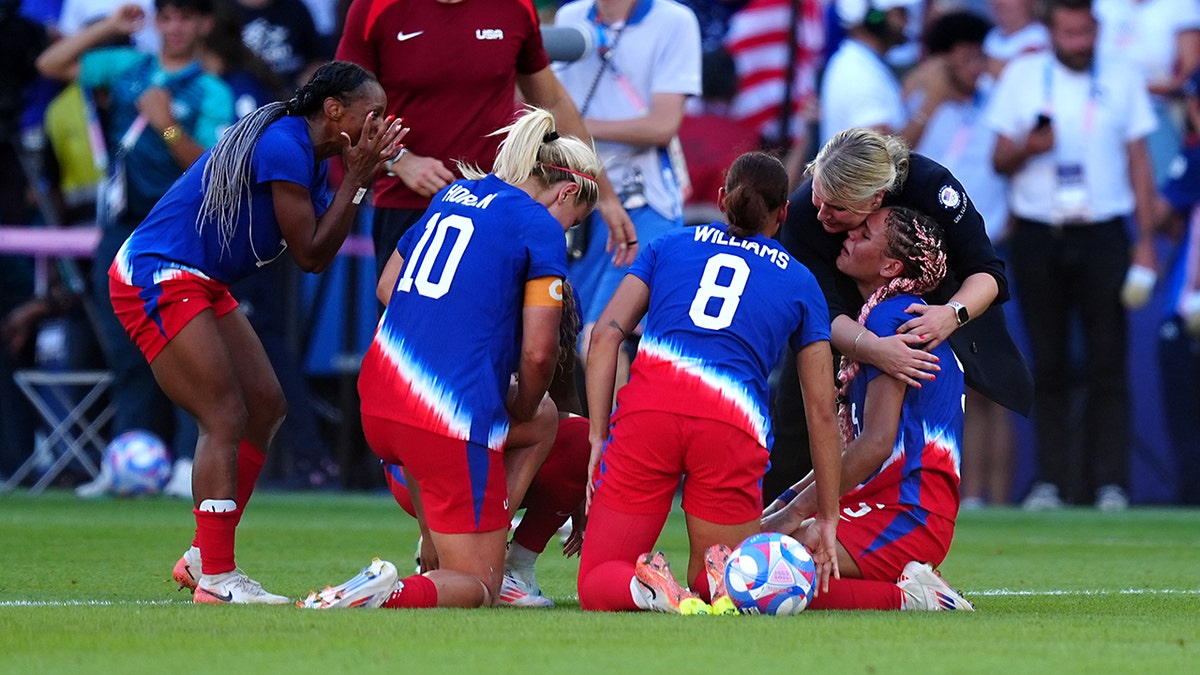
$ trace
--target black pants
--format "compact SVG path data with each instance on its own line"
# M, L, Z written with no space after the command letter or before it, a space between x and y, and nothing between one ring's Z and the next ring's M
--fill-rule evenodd
M1012 238L1012 269L1030 341L1035 386L1034 423L1038 447L1039 480L1053 483L1075 500L1087 500L1096 486L1110 484L1125 486L1129 435L1127 365L1127 316L1118 296L1130 261L1130 242L1122 217L1099 224L1057 227L1018 218ZM1077 379L1072 367L1072 328L1077 320L1082 351L1082 418L1072 414L1072 395ZM1079 463L1072 463L1072 442L1082 440Z
M769 468L763 480L763 495L764 505L768 505L786 489L804 477L812 468L808 431L803 399L796 364L796 354L788 349L779 367L780 371L776 391L771 404L771 412L774 441L771 451Z

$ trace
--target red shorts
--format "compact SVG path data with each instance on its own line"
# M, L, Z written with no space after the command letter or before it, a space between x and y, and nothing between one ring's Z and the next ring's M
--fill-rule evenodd
M936 567L945 559L953 537L955 522L949 518L926 512L924 524L918 516L923 510L907 505L858 502L854 504L842 503L837 533L837 538L858 565L865 580L896 581L907 563L914 560L928 563Z
M621 416L612 426L611 437L605 449L596 479L595 500L616 511L631 514L669 513L674 494L683 478L683 508L688 514L716 524L729 525L746 523L761 518L761 484L770 453L747 433L725 422L657 411L638 411Z
M144 354L148 362L152 362L171 339L177 335L189 322L206 309L212 309L218 319L236 310L238 305L225 284L180 271L176 272L176 278L166 279L154 286L143 288L132 286L116 278L110 268L110 295L115 315L131 338Z
M433 531L445 534L485 532L509 528L510 518L503 453L489 450L486 446L440 435L390 420L369 415L362 415L363 430L370 448L386 463L403 466L416 481L427 526Z

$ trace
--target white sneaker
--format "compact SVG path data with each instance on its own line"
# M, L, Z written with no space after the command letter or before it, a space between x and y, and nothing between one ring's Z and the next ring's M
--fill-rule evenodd
M1125 492L1120 486L1113 484L1108 484L1098 488L1095 506L1098 510L1108 512L1123 511L1129 508L1129 501Z
M193 595L193 602L197 604L213 603L218 604L226 603L237 604L289 604L293 601L287 597L266 592L259 583L249 578L239 568L229 572L215 575L201 575Z
M321 592L312 591L304 600L297 602L297 607L315 609L354 608L378 608L392 596L398 585L398 572L395 566L390 562L374 558L371 563L358 574L343 584L335 587L327 587Z
M202 575L201 556L199 547L191 546L174 565L172 576L179 586L177 590L185 588L194 590L197 586Z
M521 581L506 573L503 578L498 598L497 604L502 606L523 607L554 607L554 601L542 594L540 589L530 587Z
M911 561L904 568L897 584L904 593L902 610L923 610L928 611L957 610L974 611L974 606L960 593L948 585L930 565L916 561Z
M1029 511L1035 511L1058 510L1063 508L1064 504L1059 495L1057 486L1044 482L1039 482L1034 485L1022 504L1023 509Z
M100 464L99 473L91 482L79 485L75 489L75 493L77 497L85 499L92 499L102 497L111 493L113 486L113 477L112 472L107 463L102 461Z
M175 461L170 479L163 489L164 495L188 500L192 500L192 459L181 458Z

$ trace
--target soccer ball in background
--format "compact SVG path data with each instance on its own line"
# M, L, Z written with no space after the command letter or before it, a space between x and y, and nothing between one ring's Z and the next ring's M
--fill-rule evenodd
M735 606L744 614L793 615L805 609L811 596L816 574L815 564L808 550L794 538L778 533L760 533L747 538L731 553L725 573L726 589Z
M171 475L172 464L165 444L153 433L141 430L132 430L120 434L108 444L102 459L112 479L112 492L119 496L130 496L148 494L156 494L161 491Z

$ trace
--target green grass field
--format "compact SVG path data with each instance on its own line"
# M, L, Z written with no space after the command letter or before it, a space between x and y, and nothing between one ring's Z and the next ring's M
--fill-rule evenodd
M191 539L192 518L185 502L156 499L80 502L67 493L50 493L34 498L19 494L0 497L0 671L19 673L98 672L192 673L197 672L673 672L1002 673L1200 673L1200 510L1137 509L1114 515L1079 509L1040 515L1005 509L964 513L943 574L977 604L977 613L806 612L796 617L685 617L649 614L601 615L579 611L574 595L575 560L562 559L555 540L539 563L539 582L559 606L548 610L311 611L287 607L198 607L170 581L170 568ZM383 494L258 494L239 530L238 563L271 591L299 597L311 589L347 579L375 555L410 569L416 526ZM686 541L677 511L659 544L672 560L685 561Z

